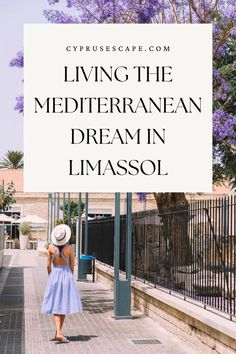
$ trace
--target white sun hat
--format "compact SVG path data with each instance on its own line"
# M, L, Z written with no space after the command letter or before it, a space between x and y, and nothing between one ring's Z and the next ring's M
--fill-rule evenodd
M51 239L52 243L58 246L62 246L68 242L71 236L71 231L69 226L65 224L58 224L53 230L51 235Z

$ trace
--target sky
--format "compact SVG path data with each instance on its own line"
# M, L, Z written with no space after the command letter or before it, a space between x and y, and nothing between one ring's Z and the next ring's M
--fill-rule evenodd
M24 23L47 23L42 13L44 9L48 9L51 7L46 0L6 0L0 0L0 86L0 158L9 150L19 150L23 151L23 116L14 110L16 96L23 94L23 69L13 67L9 67L10 60L15 56L17 52L23 49L23 27ZM62 5L57 6L57 9L66 9L62 2Z

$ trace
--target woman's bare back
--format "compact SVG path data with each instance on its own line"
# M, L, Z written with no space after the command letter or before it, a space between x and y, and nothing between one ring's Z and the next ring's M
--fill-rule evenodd
M65 261L62 256L59 255L58 250L52 243L49 247L49 251L51 254L52 257L55 253L56 255L53 260L53 264L58 265L68 265L71 255L72 248L70 247L72 246L66 245L61 249L61 253L63 253L64 257L67 258L68 262Z

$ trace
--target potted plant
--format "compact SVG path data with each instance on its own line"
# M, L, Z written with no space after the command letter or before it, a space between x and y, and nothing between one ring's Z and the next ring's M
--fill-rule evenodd
M20 237L20 249L21 249L25 250L27 247L28 239L31 233L30 223L24 222L19 225Z

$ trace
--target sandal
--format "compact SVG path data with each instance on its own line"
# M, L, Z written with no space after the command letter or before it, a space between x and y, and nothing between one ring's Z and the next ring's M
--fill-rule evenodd
M70 343L70 342L66 337L62 336L63 337L57 337L56 336L55 341L57 344L66 343Z

